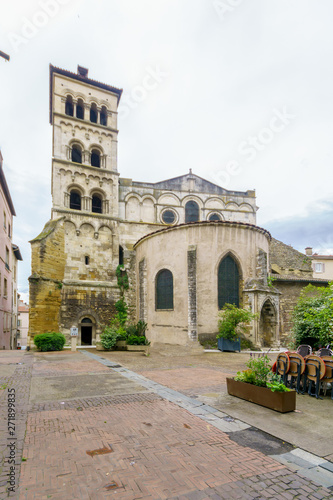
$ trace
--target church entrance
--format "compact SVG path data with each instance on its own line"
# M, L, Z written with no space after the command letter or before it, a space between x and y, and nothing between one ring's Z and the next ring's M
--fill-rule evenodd
M277 318L276 311L271 301L268 298L263 305L261 310L259 328L259 337L262 347L271 347L273 343L277 340L276 336Z
M81 320L80 325L80 333L81 345L92 345L93 336L94 332L94 327L93 323L91 319L86 317Z

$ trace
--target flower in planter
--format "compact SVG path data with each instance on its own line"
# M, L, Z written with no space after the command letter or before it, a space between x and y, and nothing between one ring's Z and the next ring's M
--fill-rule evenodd
M241 372L237 372L235 379L237 381L245 382L251 384L262 387L267 387L273 392L288 392L291 390L285 386L281 381L279 375L272 373L271 368L270 362L270 358L265 354L260 355L260 353L257 358L256 356L251 354L251 358L246 364L249 369Z

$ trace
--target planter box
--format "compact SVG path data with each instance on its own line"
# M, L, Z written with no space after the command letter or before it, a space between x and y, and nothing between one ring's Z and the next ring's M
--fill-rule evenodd
M231 378L227 378L227 389L229 394L274 410L282 413L294 411L296 408L296 391L284 392L272 392L269 388L256 386L248 383L237 381Z
M218 349L221 351L241 351L240 342L240 338L237 339L239 340L233 341L228 339L222 338L218 338Z
M146 352L149 347L150 346L144 345L126 345L126 350L131 351L141 351Z
M127 341L118 340L115 345L116 350L126 350L127 345L126 342Z

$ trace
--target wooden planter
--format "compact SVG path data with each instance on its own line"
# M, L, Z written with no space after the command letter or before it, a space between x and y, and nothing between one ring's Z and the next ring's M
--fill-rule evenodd
M227 389L229 394L274 410L282 413L294 411L296 408L296 391L284 392L272 392L269 388L256 386L255 385L235 380L231 378L227 378Z
M228 339L222 338L218 338L218 349L222 351L241 351L240 342L240 338L234 341Z

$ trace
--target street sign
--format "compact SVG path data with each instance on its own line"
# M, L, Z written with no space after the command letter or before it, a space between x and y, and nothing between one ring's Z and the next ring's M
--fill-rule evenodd
M73 338L74 337L78 336L78 328L76 327L72 327L70 330L70 334Z

